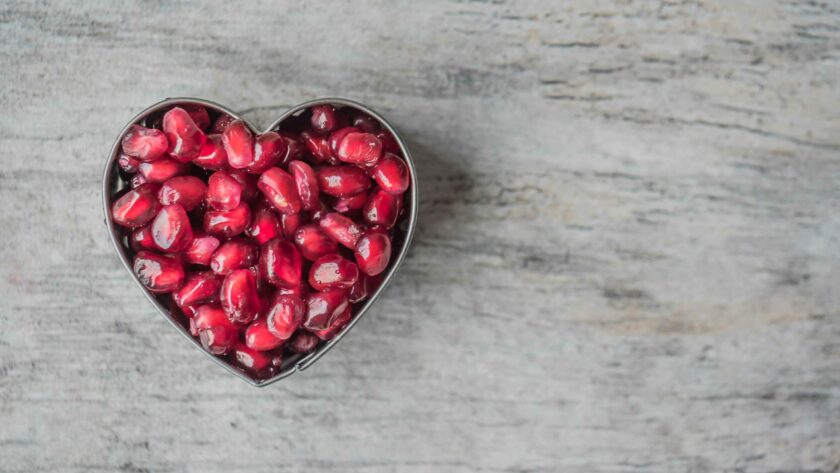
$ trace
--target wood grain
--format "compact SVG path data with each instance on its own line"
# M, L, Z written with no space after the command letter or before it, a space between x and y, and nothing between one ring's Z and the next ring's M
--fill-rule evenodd
M6 2L0 5L0 242L0 472L257 472L297 471L426 472L837 472L840 468L840 144L840 4L821 1L446 1L393 3L369 0L356 2ZM313 97L339 95L363 101L388 116L409 139L419 167L422 204L419 233L403 270L376 309L332 352L310 370L269 388L256 390L212 365L155 315L112 254L100 208L100 169L116 133L133 114L159 99L180 94L217 100L265 125L288 106Z

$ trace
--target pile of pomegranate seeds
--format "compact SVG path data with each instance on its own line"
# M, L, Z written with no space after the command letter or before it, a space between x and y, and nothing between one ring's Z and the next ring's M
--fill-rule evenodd
M404 215L403 196L410 184L409 171L394 137L372 117L352 108L321 104L284 122L281 129L255 136L244 122L194 104L182 104L130 127L122 142L122 153L117 162L129 189L112 202L112 220L126 229L125 244L133 259L133 270L144 285L184 317L183 322L209 353L224 357L256 378L269 378L278 372L288 357L309 353L341 331L354 317L354 307L367 299L376 289L403 235L397 224Z

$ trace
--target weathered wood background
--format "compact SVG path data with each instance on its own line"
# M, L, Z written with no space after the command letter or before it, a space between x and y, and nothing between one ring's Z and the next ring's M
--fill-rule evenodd
M840 3L828 1L596 1L274 2L2 2L0 9L0 472L308 472L312 471L411 472L838 472L840 461ZM265 124L292 103L335 94L364 101L390 118L408 137L420 170L422 202L419 231L405 267L378 306L341 345L308 371L265 389L255 389L227 374L186 343L148 305L113 254L102 220L99 189L102 164L119 128L136 112L162 98L183 95L212 98Z

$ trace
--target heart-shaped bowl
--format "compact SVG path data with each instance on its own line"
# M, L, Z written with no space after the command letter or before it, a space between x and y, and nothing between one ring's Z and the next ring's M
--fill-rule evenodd
M393 278L405 258L416 227L419 200L416 168L406 144L397 131L384 117L361 103L342 98L323 98L309 101L293 107L284 113L262 132L234 112L219 104L198 98L181 97L166 99L145 109L129 121L119 134L106 161L102 184L102 193L105 221L110 237L120 261L149 301L166 320L191 343L224 369L251 384L259 387L268 385L309 367L331 349L353 328L376 301ZM407 213L394 237L391 261L382 276L381 284L360 307L354 304L352 320L333 338L323 343L309 354L287 356L273 377L262 379L224 359L210 353L190 334L182 316L174 316L164 295L156 295L147 290L132 270L131 251L127 241L129 231L115 224L110 211L113 203L128 185L122 177L117 163L121 152L121 141L131 126L153 120L170 107L184 105L199 105L204 107L212 114L226 114L234 118L243 120L255 134L276 130L287 120L298 117L311 107L325 104L354 108L376 119L384 129L391 133L397 142L410 174L410 185L405 194L404 207Z

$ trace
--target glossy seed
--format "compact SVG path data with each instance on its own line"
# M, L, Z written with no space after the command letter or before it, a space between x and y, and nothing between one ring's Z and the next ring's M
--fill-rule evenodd
M256 319L260 308L260 300L257 290L255 277L253 273L247 269L239 269L231 272L225 276L222 286L220 296L221 306L225 313L232 322L240 324L246 324Z
M207 203L211 209L220 210L231 210L239 206L242 198L243 186L226 171L217 171L210 176L208 180L207 193Z
M300 284L302 275L302 262L300 254L294 244L288 241L278 239L274 239L263 245L260 250L259 264L261 273L266 280L275 286L290 287L295 287Z
M166 252L179 252L187 249L193 241L193 233L189 219L185 209L180 205L174 204L163 207L152 222L152 235L156 246Z
M294 241L302 256L307 260L314 261L322 256L338 252L338 243L331 237L318 225L305 225L297 229L294 235Z
M163 206L177 204L182 206L185 210L190 211L196 207L203 201L207 191L207 187L201 179L193 176L176 176L164 182L161 187L158 193L158 199Z
M343 166L331 166L319 168L316 173L318 180L319 190L324 193L336 197L342 197L351 196L362 192L371 187L371 181L367 174L361 169L356 166L348 165Z
M280 213L287 214L292 214L300 212L302 205L301 201L294 178L288 173L279 168L275 167L263 173L259 178L257 185L268 200Z
M181 287L185 278L185 274L182 265L173 258L165 256L149 251L140 251L135 256L133 262L133 269L135 274L143 285L151 292L158 293L166 293L174 291Z
M111 208L111 214L113 221L119 225L130 228L137 228L145 225L153 219L161 207L157 197L158 186L147 183L129 191L114 202Z
M319 199L319 190L317 177L313 169L307 164L301 161L294 160L288 164L288 171L292 174L301 203L302 210L315 210L320 206Z
M381 189L377 189L372 193L364 207L362 213L365 222L370 225L378 225L386 228L390 228L394 226L401 210L402 196L388 193Z
M347 217L335 212L331 212L322 217L319 223L320 227L332 238L343 245L354 250L357 241L364 231L363 227Z
M226 275L234 270L248 268L257 263L258 259L258 250L255 245L241 238L234 238L224 243L215 251L210 260L210 268L215 274Z
M222 142L228 157L229 166L235 169L243 169L248 167L254 160L254 146L255 142L253 134L247 125L241 120L235 120L228 125L222 134Z
M410 181L408 167L402 159L391 153L386 153L373 169L371 174L376 183L385 191L392 194L401 194L405 192L409 186Z
M346 290L336 288L324 291L311 293L306 300L307 308L304 325L308 330L323 330L329 328L331 324L349 305Z
M323 256L317 259L312 265L309 272L308 281L310 286L317 291L321 291L332 288L337 288L348 289L352 288L358 279L359 275L359 269L356 264L348 260L337 254L333 254Z
M377 231L373 231L369 230L358 239L354 253L355 259L359 270L370 276L375 276L381 273L387 268L391 255L391 241L387 234Z
M304 302L301 298L291 295L279 295L274 298L266 314L266 321L268 330L277 338L283 340L289 339L292 335L302 324L306 311L306 306Z
M146 128L139 125L131 125L121 141L122 151L124 154L142 161L149 162L157 160L163 157L169 147L169 143L165 134L160 130L150 128Z
M250 208L246 203L241 203L239 206L231 210L207 210L203 218L203 228L205 232L215 236L229 238L241 234L249 226L251 217Z
M174 107L164 115L162 125L163 130L169 143L168 152L171 157L180 162L188 162L197 157L205 143L206 138L204 133L196 124L193 119L187 111L180 107Z

